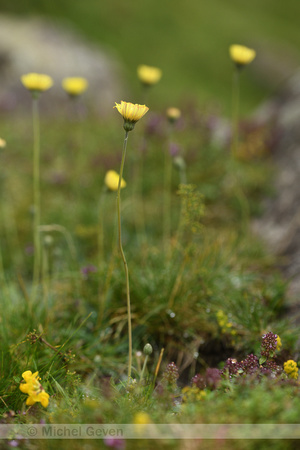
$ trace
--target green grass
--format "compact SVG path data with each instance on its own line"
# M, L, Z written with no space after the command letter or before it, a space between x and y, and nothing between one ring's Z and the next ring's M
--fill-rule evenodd
M128 186L122 192L123 247L129 264L133 326L133 377L138 380L143 357L136 354L148 341L153 347L146 372L146 382L125 392L128 338L124 270L116 248L116 206L114 193L101 194L106 170L119 168L123 135L120 116L99 123L99 118L89 115L73 133L72 123L53 116L43 117L41 122L42 144L41 174L42 224L48 228L43 234L43 274L36 301L31 301L32 255L32 218L29 207L32 203L31 155L32 140L28 118L13 115L1 118L2 132L9 145L1 154L1 186L2 194L1 245L4 268L1 296L2 307L0 395L2 399L1 412L5 421L28 422L43 419L50 423L75 422L131 422L139 411L147 411L153 421L164 423L176 409L172 396L181 399L181 388L189 383L193 376L209 367L222 367L227 357L242 359L251 352L259 355L260 335L270 330L279 334L283 342L283 351L275 359L279 365L294 355L297 332L282 316L285 310L285 283L273 267L274 262L250 231L249 219L260 212L260 200L269 193L273 171L267 151L263 157L259 146L257 155L250 158L242 149L239 159L232 161L228 148L215 145L207 125L210 115L203 110L197 120L198 110L183 108L183 120L171 136L181 147L181 156L186 160L188 186L179 188L180 177L176 168L172 167L171 202L171 240L165 240L163 231L164 199L164 153L168 151L169 137L166 118L159 115L160 125L148 132L155 113L148 113L130 134L124 176ZM262 395L272 405L272 381L257 385L250 378L245 387L232 385L233 397L228 396L226 385L218 391L207 391L205 403L189 400L180 410L180 421L187 422L227 420L231 401L237 403L229 421L240 419L239 408L244 410L243 421L284 421L287 398L298 390L288 385L278 392L278 408L270 413L265 409L254 411L253 406ZM51 395L48 409L37 404L23 416L7 417L8 411L25 411L25 394L20 393L21 374L26 370L39 371L44 388ZM157 383L163 383L162 374L168 362L175 361L180 375L177 385L161 397L159 388L151 393L151 384L161 348L165 351ZM103 216L104 252L101 258L98 252L99 214ZM272 129L255 130L264 141ZM242 134L244 145L253 141L253 134ZM297 406L293 404L291 417L297 417ZM147 148L143 153L140 148L144 141L145 132ZM207 404L215 404L206 415ZM84 399L87 395L95 400L90 403ZM90 266L93 270L83 273L82 269ZM110 395L105 387L109 378ZM225 319L225 324L220 322L220 313ZM243 403L248 392L250 401Z

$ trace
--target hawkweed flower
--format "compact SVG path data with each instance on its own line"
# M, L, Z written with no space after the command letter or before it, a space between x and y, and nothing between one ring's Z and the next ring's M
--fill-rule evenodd
M162 72L159 68L151 66L145 65L139 65L137 69L137 73L138 77L144 86L151 86L158 83L160 80L162 76Z
M53 81L51 77L47 75L43 74L35 73L29 73L21 76L21 81L24 87L30 91L31 91L33 95L36 95L49 89L53 86Z
M244 66L249 64L250 63L254 60L256 56L256 52L252 49L245 46L239 45L234 44L229 47L229 52L231 60L235 63L238 68L244 67Z
M106 174L104 180L104 182L107 188L111 191L117 191L118 189L119 179L119 175L116 171L112 170L109 170ZM126 183L124 179L122 177L121 184L121 189L126 187Z
M32 302L34 302L36 296L37 286L39 279L41 255L41 247L39 231L40 221L40 140L39 117L38 97L40 93L46 91L53 85L53 81L51 77L44 74L30 73L22 76L21 81L25 88L29 90L32 94L32 106L33 128L33 187L34 209L33 231L34 237L34 256L33 279L33 287Z
M147 106L121 101L121 104L115 103L115 107L123 117L124 121L123 127L125 131L121 163L120 168L119 179L117 193L117 203L118 225L118 243L121 256L123 261L126 279L127 314L128 318L128 339L129 343L128 366L128 383L130 382L131 376L132 352L132 342L131 319L130 291L129 282L129 275L127 261L123 250L122 243L121 220L121 199L120 197L123 172L126 154L127 143L128 137L128 133L134 129L135 123L145 115L149 109Z
M146 425L153 423L151 421L150 415L145 412L139 412L135 414L133 418L133 423L135 426L136 432L138 433L142 433L144 430Z
M172 123L176 122L181 116L181 110L175 107L171 107L166 110L166 115L169 121Z
M136 123L137 122L147 113L149 109L147 106L143 105L135 104L128 102L121 101L121 103L120 104L116 103L114 108L117 108L118 112L123 116L124 121L123 128L124 128L126 132L132 131L133 130Z
M85 78L81 77L66 77L68 78L64 78L62 82L62 86L63 88L70 97L77 97L82 94L87 90L88 86L88 82Z
M231 151L232 157L236 156L239 138L239 112L240 90L240 82L239 77L241 68L248 64L254 59L256 55L255 51L244 46L238 45L230 45L229 51L230 57L235 64L235 69L233 74L232 97L232 138Z
M6 141L4 139L0 138L0 149L7 147L6 146Z
M293 360L289 360L284 363L284 370L289 377L293 379L298 379L298 371L297 362L296 362Z
M24 380L20 385L20 390L24 393L28 394L28 397L26 401L26 406L32 406L34 403L39 402L41 403L43 407L47 407L49 403L49 394L45 392L45 391L40 383L40 377L38 376L38 372L33 373L29 370L23 373L22 376Z

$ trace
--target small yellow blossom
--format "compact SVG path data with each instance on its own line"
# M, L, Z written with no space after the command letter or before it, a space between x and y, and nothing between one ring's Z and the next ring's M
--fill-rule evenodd
M181 117L181 113L180 109L179 109L175 107L171 107L167 109L166 113L167 117L171 122L175 122L177 120Z
M153 85L159 82L162 76L162 72L159 68L146 65L139 65L137 69L137 71L138 77L143 84L148 86Z
M289 360L284 363L284 370L288 375L290 378L297 379L298 377L298 370L297 363L293 360Z
M248 64L252 62L256 56L256 51L245 46L239 45L231 45L229 49L230 58L231 58L234 63L238 66L243 66Z
M217 322L221 329L221 332L225 334L228 333L232 335L238 334L236 332L236 330L232 329L233 327L233 323L229 321L227 314L225 314L222 310L218 310L216 314Z
M137 413L136 413L133 420L134 424L140 425L141 424L150 424L151 422L150 416L147 413L143 412L139 412Z
M20 390L24 393L28 394L28 397L26 401L26 405L30 406L37 402L41 403L43 407L47 407L49 403L49 394L45 392L45 391L39 381L40 377L38 376L38 372L33 373L28 370L23 373L22 376L25 382L20 383Z
M282 342L280 336L277 335L277 341L276 350L279 351L280 351L280 350L282 346Z
M182 400L185 402L192 401L190 402L204 400L206 396L206 392L205 390L201 390L195 386L191 387L187 386L182 389L182 395L183 393Z
M81 77L69 77L63 79L62 84L63 89L71 96L75 97L80 95L84 92L85 92L88 87L88 83L86 79Z
M0 148L5 148L6 146L6 141L4 139L0 138Z
M38 92L42 92L47 90L52 87L53 83L53 81L51 77L47 75L43 74L33 73L29 73L27 74L26 74L21 77L21 81L25 88L26 88L30 91Z
M146 114L149 109L148 107L144 105L134 104L127 102L121 101L121 103L120 104L116 103L114 108L117 108L118 112L123 116L124 122L124 130L129 131L133 130L135 123L139 120Z
M134 422L136 432L139 433L143 433L144 429L145 429L145 425L151 424L152 423L150 417L147 413L143 412L140 412L136 413L133 419L133 424Z
M112 170L109 170L106 174L104 180L104 182L108 189L112 191L117 191L118 189L119 179L119 175L116 171ZM124 179L122 177L121 184L121 189L126 187L126 183Z

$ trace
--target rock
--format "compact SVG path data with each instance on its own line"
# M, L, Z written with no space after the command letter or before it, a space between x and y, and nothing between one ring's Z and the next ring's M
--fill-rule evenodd
M117 59L97 45L88 41L67 25L63 25L40 18L24 18L0 15L0 110L13 110L21 108L23 104L30 101L30 97L20 82L21 75L31 72L45 73L54 78L54 85L47 94L48 100L47 104L51 111L57 110L56 106L61 107L61 102L68 101L67 96L61 86L61 82L64 77L80 76L86 78L89 83L89 89L84 93L85 101L90 102L93 107L101 113L111 112L115 101L119 101L121 97L121 87L120 78L121 68Z
M274 131L281 137L277 140L273 156L277 170L274 182L275 195L271 198L265 200L264 215L255 221L254 229L267 243L274 254L279 257L280 267L289 282L289 290L291 305L300 323L300 311L298 298L300 291L300 70L297 70L294 75L290 77L280 92L272 99L261 106L255 116L256 120L263 122L273 121Z

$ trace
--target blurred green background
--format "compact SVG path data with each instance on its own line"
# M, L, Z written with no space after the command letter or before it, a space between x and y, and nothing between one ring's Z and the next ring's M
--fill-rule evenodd
M0 0L0 12L5 13L13 13L25 15L42 15L59 19L70 23L79 31L92 40L113 51L124 65L124 72L130 93L134 98L127 98L128 102L137 100L139 87L136 78L136 68L140 63L161 67L163 71L163 78L153 94L153 101L165 106L195 99L204 103L211 100L220 105L221 111L228 114L230 110L231 94L231 63L228 56L228 48L231 43L238 43L255 48L258 53L256 60L243 74L242 87L243 95L242 112L248 113L254 110L261 102L275 91L280 83L293 72L300 62L300 39L299 26L300 4L299 0L208 0L105 0L61 0L57 1L41 0Z

